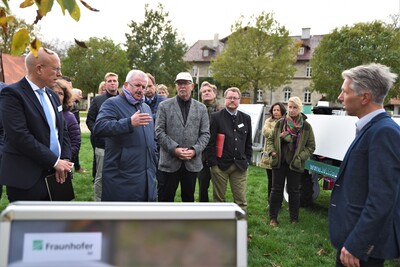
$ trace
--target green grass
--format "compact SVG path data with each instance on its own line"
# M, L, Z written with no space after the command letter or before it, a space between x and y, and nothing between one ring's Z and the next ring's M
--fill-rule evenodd
M299 224L293 226L289 222L288 206L286 202L283 203L282 211L279 216L279 227L272 228L268 224L267 207L267 180L265 170L251 165L249 172L247 193L248 201L248 266L298 267L299 266L335 266L335 251L329 241L327 225L327 211L329 202L330 192L321 190L320 195L311 207L307 208L301 208L300 213L300 220ZM76 197L75 201L92 201L93 197L93 186L91 173L93 154L89 139L89 134L85 133L82 136L82 145L80 155L81 166L89 171L83 174L75 173L73 181ZM4 189L3 194L0 204L0 210L4 209L8 203ZM396 261L389 261L385 266L389 267L400 266L400 262ZM227 197L227 201L232 201L232 196L228 187ZM180 201L180 192L177 191L176 201ZM212 198L211 187L208 195ZM196 201L198 201L198 194L196 190Z

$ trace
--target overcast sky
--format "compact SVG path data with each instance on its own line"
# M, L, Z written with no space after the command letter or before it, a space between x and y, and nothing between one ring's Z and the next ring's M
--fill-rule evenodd
M90 5L100 10L100 12L91 12L78 2L81 9L81 18L79 22L75 22L68 14L63 18L58 2L54 1L53 10L39 23L44 39L50 40L57 38L66 41L73 41L74 38L84 41L92 37L109 37L116 43L125 43L125 33L130 31L127 25L133 20L139 23L143 22L145 2L149 4L150 8L156 9L158 3L162 3L169 16L173 26L189 46L198 40L209 40L214 38L214 34L219 34L220 39L230 34L231 25L243 15L246 21L253 15L257 16L263 11L273 13L276 20L288 29L291 35L301 35L301 28L311 28L311 35L326 34L335 28L360 22L370 22L374 20L380 20L388 22L390 15L399 13L399 6L400 0L275 0L201 0L197 1L191 0L114 0L110 1L102 0L84 0ZM10 3L10 8L16 16L25 18L27 22L33 22L35 15L35 7L31 7L25 10L18 8L18 4L23 1L13 0Z

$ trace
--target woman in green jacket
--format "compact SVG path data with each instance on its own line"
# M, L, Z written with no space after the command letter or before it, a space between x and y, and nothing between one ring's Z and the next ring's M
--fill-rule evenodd
M277 218L283 198L283 192L286 179L287 183L287 189L289 197L289 205L290 219L292 224L297 224L299 215L300 201L300 187L301 179L304 169L305 162L315 150L315 141L313 131L311 125L306 121L307 117L302 112L302 103L299 97L293 97L288 100L287 112L282 119L277 122L275 126L272 134L267 141L267 149L268 153L272 158L271 164L273 176L272 185L272 189L270 197L270 208L269 213L271 226L277 226L278 222Z

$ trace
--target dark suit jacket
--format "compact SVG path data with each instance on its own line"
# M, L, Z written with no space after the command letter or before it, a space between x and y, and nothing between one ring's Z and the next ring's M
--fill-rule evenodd
M210 125L210 140L207 149L209 167L217 165L222 170L227 170L234 163L240 170L245 171L250 163L252 155L252 128L250 116L240 111L237 112L237 116L234 124L231 116L226 109L222 110L211 114ZM217 134L224 134L225 138L222 155L221 159L216 157L216 140Z
M2 117L5 134L2 163L0 170L0 184L14 187L22 189L29 189L36 183L38 179L43 178L47 170L52 171L58 157L52 153L49 147L50 141L50 130L42 107L35 93L26 79L24 78L18 82L5 87L1 92L0 97L1 104L0 111ZM56 123L58 130L59 141L61 148L61 159L70 159L71 155L70 142L62 111L62 108L57 94L50 89L45 88L54 109L56 118Z
M398 143L400 139L400 127L385 113L381 113L372 119L359 133L351 145L342 162L334 188L332 192L329 210L329 229L331 242L338 251L344 246L351 254L364 261L371 257L383 259L392 259L400 256L400 148Z

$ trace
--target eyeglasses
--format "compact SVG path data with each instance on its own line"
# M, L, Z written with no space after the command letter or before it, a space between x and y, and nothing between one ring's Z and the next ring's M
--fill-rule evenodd
M240 99L239 97L225 97L225 99L230 100L235 100L236 101Z
M54 71L57 73L61 73L61 68L59 67L55 67L47 65L45 65L41 64L41 66L45 67L49 67Z
M187 86L185 85L189 85L193 82L187 81L176 81L175 84L179 86L183 85Z
M146 86L145 85L137 84L132 84L128 82L127 82L130 86L136 88L140 88L144 90L146 89Z

